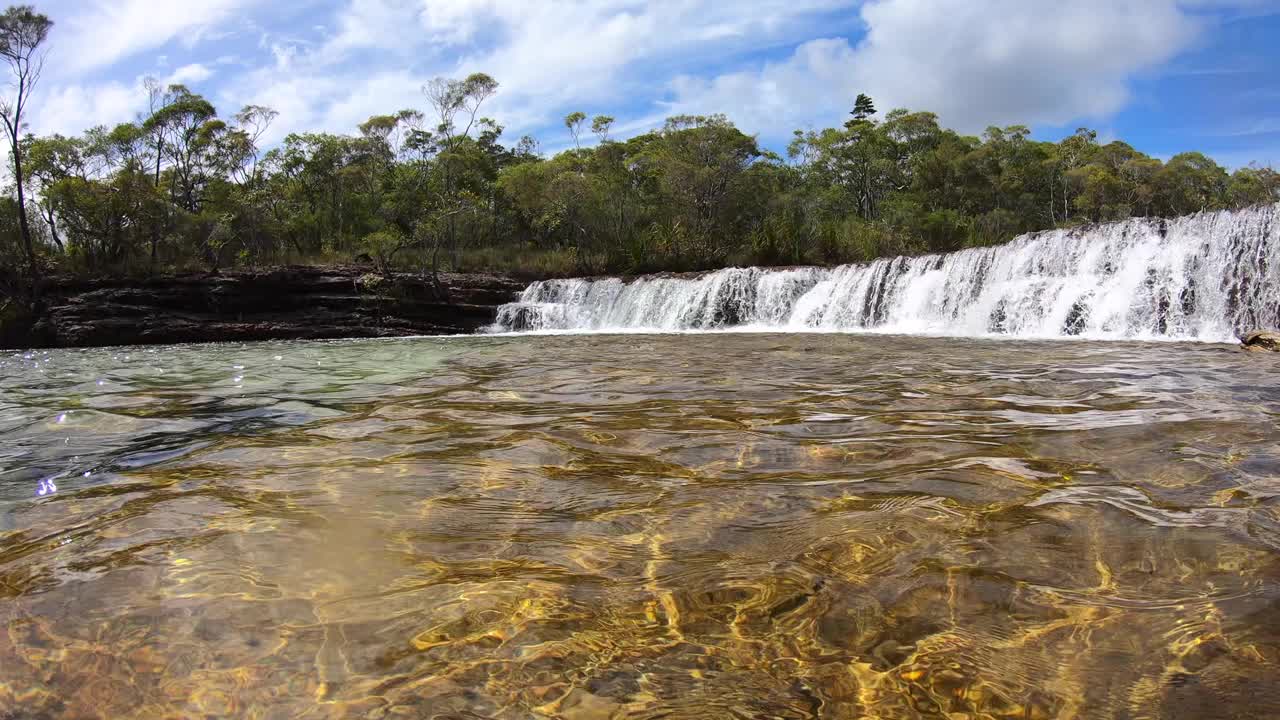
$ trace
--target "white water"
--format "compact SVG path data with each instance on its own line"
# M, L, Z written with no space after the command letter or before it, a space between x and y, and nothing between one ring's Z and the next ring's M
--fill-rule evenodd
M1053 231L1024 236L1001 246L934 255L880 259L869 264L793 269L731 268L695 277L648 277L625 282L618 279L541 281L528 286L519 301L500 308L494 331L674 331L745 328L786 331L864 331L965 336L1069 337L1229 341L1252 329L1280 327L1280 204L1233 212L1206 213L1169 220L1136 219L1084 229Z

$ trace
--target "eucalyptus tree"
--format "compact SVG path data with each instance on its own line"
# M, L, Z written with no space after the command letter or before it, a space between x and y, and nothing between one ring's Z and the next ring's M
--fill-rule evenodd
M615 121L614 117L606 115L597 115L592 119L591 130L598 138L600 145L609 141L609 135L612 127Z
M23 151L27 172L26 180L31 187L52 240L60 252L68 249L59 230L59 218L64 215L63 204L68 200L63 185L70 181L84 186L107 178L116 171L116 158L127 156L130 140L136 136L136 126L122 125L109 132L103 127L90 128L83 137L66 137L59 134L43 137L29 135L23 139Z
M1155 181L1159 187L1164 205L1163 212L1168 215L1177 215L1221 209L1226 204L1230 179L1225 170L1200 152L1184 152L1173 156L1158 173Z
M1228 187L1228 192L1231 206L1238 207L1247 205L1280 202L1280 173L1268 166L1252 165L1240 168L1232 174Z
M564 119L564 124L570 135L576 150L581 150L580 138L582 129L587 119L586 114L580 111L576 111L567 115Z
M245 106L234 116L238 127L246 139L251 161L249 172L245 179L245 183L256 183L258 176L258 165L261 139L268 131L270 127L279 115L278 111L266 106L250 104Z
M172 98L144 122L145 129L158 135L161 139L163 157L168 161L170 177L170 193L175 202L189 212L198 212L201 199L198 191L207 180L206 167L213 140L218 132L226 127L224 122L220 125L209 125L218 121L215 107L202 96L179 84L173 84L166 91Z
M458 258L458 217L475 211L474 194L462 192L459 183L466 161L464 149L471 139L470 133L480 119L480 107L498 91L499 83L486 73L474 73L461 80L437 77L422 89L437 115L435 166L440 176L433 211L414 233L432 248L430 264L433 277L438 278L439 255L443 245L447 244L455 266Z
M24 127L24 118L33 91L39 80L46 56L40 51L54 23L48 17L38 13L29 5L10 6L0 17L0 56L8 65L12 81L12 94L0 102L0 118L3 122L9 147L17 194L17 207L21 239L27 256L30 291L34 299L39 293L39 272L30 222L28 218L24 185L23 150L21 140Z
M60 252L66 249L58 231L56 196L52 191L54 184L67 177L79 177L87 180L90 173L86 161L83 141L79 138L67 138L60 134L47 137L28 136L24 141L23 153L27 161L27 175L25 179L32 187L43 217L50 230L50 237Z
M95 268L117 269L126 265L142 246L159 216L165 202L154 186L141 156L144 150L140 129L126 123L113 129L93 128L81 138L32 138L28 141L33 174L37 177L52 236L64 236L66 250Z
M423 116L418 110L406 109L393 114L373 116L358 126L361 135L350 169L360 186L372 229L361 242L365 251L378 261L381 268L388 271L392 258L411 244L416 220L422 213L421 198L426 188L427 173L420 154L426 150L431 140L422 132Z
M147 113L139 117L139 122L147 132L149 146L153 154L153 158L154 186L159 187L161 170L164 154L164 137L162 124L148 121L173 101L174 97L165 87L161 81L153 76L147 76L142 79L142 85L147 96Z
M1083 127L1058 143L1051 168L1057 180L1053 187L1061 188L1060 198L1055 200L1052 189L1049 196L1050 218L1051 223L1068 221L1072 215L1073 191L1071 176L1072 171L1079 169L1090 162L1097 147L1097 132ZM1061 207L1061 215L1057 213L1057 207Z
M700 116L681 115L668 118L651 150L664 204L671 209L668 222L661 240L675 256L686 256L689 263L700 266L714 261L723 255L723 243L733 237L732 224L734 217L728 212L739 180L751 164L763 155L755 138L744 134L723 115Z

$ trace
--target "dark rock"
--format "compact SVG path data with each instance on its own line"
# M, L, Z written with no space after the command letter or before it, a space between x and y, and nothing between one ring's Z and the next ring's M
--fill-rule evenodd
M1086 327L1090 317L1090 306L1082 300L1078 300L1071 307L1062 329L1063 334L1070 336L1074 336L1082 334Z
M1245 349L1256 351L1269 351L1280 352L1280 332L1262 331L1258 331L1247 334L1243 339L1242 344Z
M492 323L498 306L514 299L526 283L509 277L480 274L440 274L438 286L431 277L416 274L372 275L364 267L285 267L265 270L164 276L142 279L47 278L43 291L43 308L34 315L7 322L0 329L0 347L60 347L295 339L349 338L472 333Z

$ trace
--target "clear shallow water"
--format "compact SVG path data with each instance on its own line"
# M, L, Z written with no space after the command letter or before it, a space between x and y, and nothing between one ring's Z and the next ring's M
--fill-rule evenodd
M53 351L0 360L0 717L524 718L979 717L1039 718L1274 717L1280 712L1280 357L1212 345L946 340L884 336L719 334L715 335L498 337Z

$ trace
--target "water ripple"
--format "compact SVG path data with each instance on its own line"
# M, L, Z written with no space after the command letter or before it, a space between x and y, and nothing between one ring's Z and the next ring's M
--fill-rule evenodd
M1269 680L1280 671L1280 398L1277 359L1208 345L944 340L903 336L737 335L495 337L84 350L0 356L0 600L0 715L142 718L195 716L590 718L1232 717L1280 715L1280 694Z

